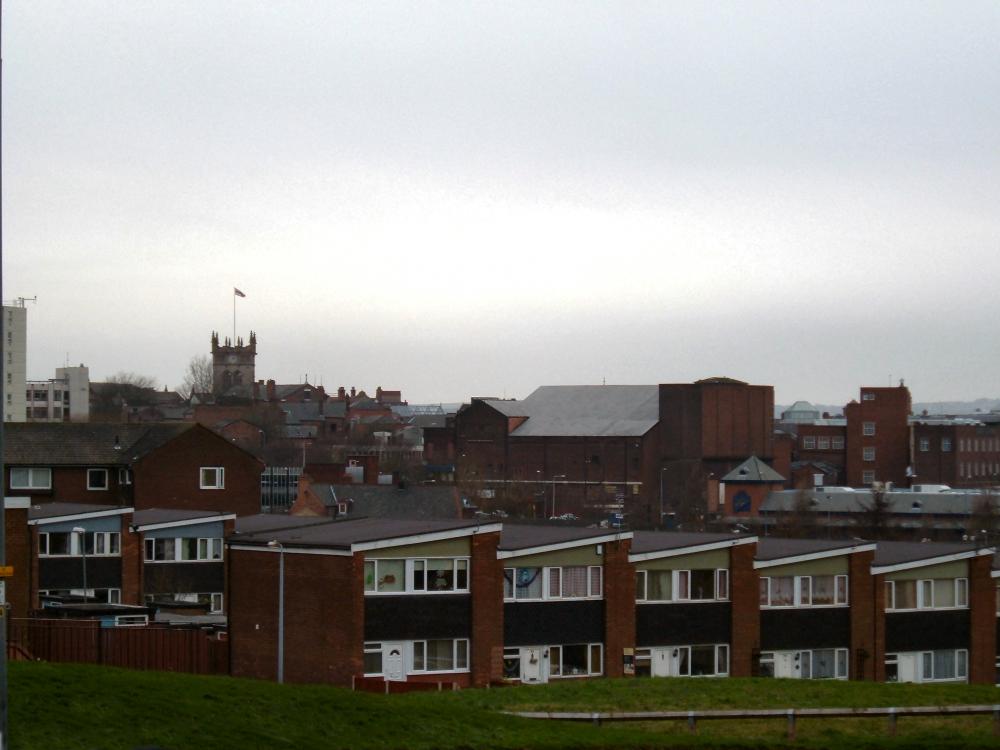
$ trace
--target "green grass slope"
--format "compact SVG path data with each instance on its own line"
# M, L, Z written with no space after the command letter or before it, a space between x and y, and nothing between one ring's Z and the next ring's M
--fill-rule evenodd
M1000 701L1000 691L990 686L923 686L764 680L601 680L566 682L544 686L388 696L366 694L322 686L279 685L249 680L133 671L77 665L15 663L10 665L10 747L15 750L125 749L151 747L179 750L210 748L326 750L441 749L487 748L508 749L704 747L765 748L786 746L783 721L702 722L697 735L690 735L681 722L595 726L521 719L501 714L505 710L657 710L718 708L988 704ZM897 739L886 738L884 720L809 720L800 722L798 747L998 747L989 717L956 717L943 719L900 719Z

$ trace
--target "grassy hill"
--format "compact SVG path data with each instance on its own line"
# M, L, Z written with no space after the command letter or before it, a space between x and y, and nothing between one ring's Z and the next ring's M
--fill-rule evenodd
M603 680L566 682L544 686L388 696L364 694L323 686L284 686L258 681L134 671L76 665L16 663L10 664L10 746L12 750L121 749L156 747L177 750L212 748L374 749L530 748L785 747L783 721L701 723L698 735L692 737L680 722L601 726L521 719L504 715L501 710L653 710L727 708L938 705L962 703L990 704L1000 701L1000 690L990 686L930 685L925 686L771 680ZM997 747L990 717L903 718L899 722L899 735L895 741L886 738L884 719L801 720L798 747Z

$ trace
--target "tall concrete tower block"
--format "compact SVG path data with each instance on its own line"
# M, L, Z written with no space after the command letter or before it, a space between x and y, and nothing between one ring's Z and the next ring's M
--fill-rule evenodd
M234 342L227 338L220 343L218 333L212 332L213 392L216 397L252 399L255 375L256 341L255 333L251 330L248 343L245 345L241 336Z
M3 410L3 418L5 422L26 422L26 308L22 305L3 305L3 387L4 391Z

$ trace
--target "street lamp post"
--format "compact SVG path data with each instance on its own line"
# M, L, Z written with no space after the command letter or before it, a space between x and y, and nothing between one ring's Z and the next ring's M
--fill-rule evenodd
M282 685L284 674L284 551L284 546L276 540L271 540L266 545L271 548L277 548L279 552L279 590L278 613L278 632L277 655L277 682Z
M80 527L75 527L71 530L78 535L79 542L82 559L83 589L83 598L85 604L88 598L87 576L86 553L85 536L86 532L84 528Z

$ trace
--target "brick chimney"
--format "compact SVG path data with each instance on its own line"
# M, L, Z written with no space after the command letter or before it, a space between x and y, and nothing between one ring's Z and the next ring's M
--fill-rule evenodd
M272 401L276 400L275 380L269 379L266 384L267 394L267 400Z

